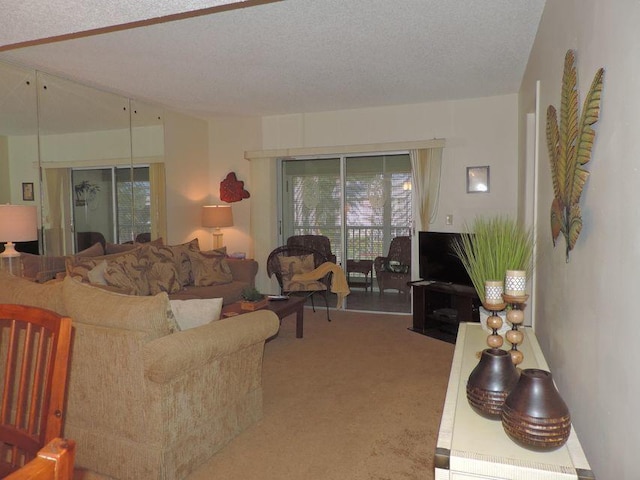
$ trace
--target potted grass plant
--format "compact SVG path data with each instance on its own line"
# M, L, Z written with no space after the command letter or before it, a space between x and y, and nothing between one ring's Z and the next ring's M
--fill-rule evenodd
M494 217L478 217L472 224L471 233L463 234L459 240L453 244L453 250L460 259L470 278L481 301L485 303L485 282L489 280L504 280L506 270L526 270L528 278L533 267L533 251L534 241L532 231L521 225L512 218L503 216Z

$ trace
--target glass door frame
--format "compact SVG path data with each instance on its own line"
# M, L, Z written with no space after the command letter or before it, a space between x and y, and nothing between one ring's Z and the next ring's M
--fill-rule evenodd
M347 237L346 212L345 213L346 199L345 197L347 160L350 158L380 156L408 155L411 153L407 150L341 154L311 155L288 157L282 157L277 159L277 172L276 176L278 188L277 189L277 235L278 245L284 245L286 241L284 230L284 208L285 202L284 197L285 193L283 188L284 176L284 165L286 161L297 160L324 160L339 159L340 169L340 174L341 204L340 209L341 213L340 232L341 249L344 257L340 263L347 274L346 265L347 256L346 247ZM409 226L409 234L412 239L412 250L414 249L415 225L414 219L415 213L415 196L411 195L411 222ZM418 270L417 266L412 264L413 277ZM381 254L386 254L386 251Z

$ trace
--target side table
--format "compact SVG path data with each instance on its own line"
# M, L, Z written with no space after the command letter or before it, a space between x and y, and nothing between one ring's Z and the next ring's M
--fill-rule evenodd
M366 292L371 285L371 274L373 266L373 260L363 259L358 260L348 259L347 262L347 274L349 286L357 286L364 285L365 290ZM352 273L358 273L364 275L364 283L361 282L357 283L351 280L350 275Z
M292 314L296 313L296 338L303 338L303 325L304 305L306 302L306 297L300 297L292 296L285 300L275 300L269 301L266 307L263 308L273 311L277 315L281 322L286 317ZM246 311L241 309L239 301L231 304L227 305L222 308L222 317L228 317L236 314L249 313Z

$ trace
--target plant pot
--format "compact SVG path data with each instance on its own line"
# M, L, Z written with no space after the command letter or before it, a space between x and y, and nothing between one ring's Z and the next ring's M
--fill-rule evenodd
M571 423L570 414L567 406L554 385L551 373L540 369L525 369L521 373L519 381L505 401L501 417L504 430L515 442L534 450L553 450L565 444L571 431Z
M470 405L476 412L488 418L496 420L500 419L503 405L507 397L518 381L518 372L511 359L509 352L499 349L488 348L482 351L480 360L469 376L466 388L467 398Z
M268 304L268 300L265 296L263 299L255 301L249 301L243 300L239 301L241 310L250 311L254 311L266 307Z

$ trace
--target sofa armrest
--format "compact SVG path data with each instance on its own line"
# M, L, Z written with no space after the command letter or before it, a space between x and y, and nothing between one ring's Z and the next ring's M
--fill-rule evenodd
M146 379L159 384L167 383L185 372L200 368L206 365L216 358L235 352L254 344L262 342L276 334L279 328L279 320L276 314L268 310L260 310L245 314L212 322L203 326L171 334L152 341L144 346L144 371Z
M227 258L228 264L231 270L234 281L239 281L247 283L252 286L255 286L255 280L258 270L258 262L252 259L239 259Z

